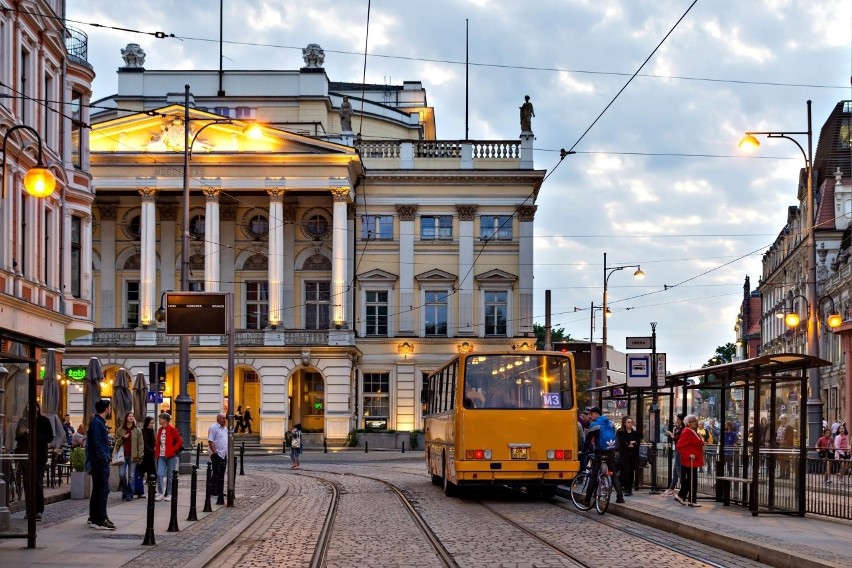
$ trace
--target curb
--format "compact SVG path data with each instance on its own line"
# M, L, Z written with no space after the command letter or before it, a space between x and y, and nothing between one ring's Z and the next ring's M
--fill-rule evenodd
M45 495L44 500L45 505L53 504L70 499L70 488L69 490L56 493L49 495ZM7 505L10 512L14 514L25 510L25 500L21 500Z

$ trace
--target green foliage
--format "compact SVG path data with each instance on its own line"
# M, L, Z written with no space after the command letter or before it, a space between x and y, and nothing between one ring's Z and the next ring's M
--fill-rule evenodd
M357 447L358 443L358 431L355 429L351 429L347 437L346 446L349 447Z
M423 433L422 429L417 430L412 430L409 435L410 437L410 449L417 449L419 445L419 434Z
M542 325L535 323L533 325L533 329L536 339L536 348L540 350L544 350L545 342L546 328ZM570 341L571 339L570 334L565 334L564 328L558 327L555 328L551 327L551 342L562 341Z
M591 403L591 396L588 389L590 388L590 374L588 370L581 371L577 371L576 378L577 408L582 409L590 405Z
M85 467L86 455L85 449L81 447L76 447L71 450L70 457L70 461L72 470L77 472L81 472L85 471Z
M730 342L725 345L717 347L714 356L709 359L706 363L701 366L704 368L732 362L733 357L736 353L736 345Z

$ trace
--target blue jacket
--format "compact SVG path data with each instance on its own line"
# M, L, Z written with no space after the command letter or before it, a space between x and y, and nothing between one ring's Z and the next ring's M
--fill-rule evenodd
M589 424L586 437L586 442L585 447L587 451L593 449L597 452L599 450L598 445L598 437L600 428L605 424L610 422L609 418L603 415L601 415Z
M100 415L95 415L90 425L87 434L87 458L92 467L109 466L112 458L111 447L109 440L109 436L105 421Z

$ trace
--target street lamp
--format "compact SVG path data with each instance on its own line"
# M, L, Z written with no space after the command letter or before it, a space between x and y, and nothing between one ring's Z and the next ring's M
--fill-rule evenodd
M805 222L807 275L806 284L806 298L808 307L807 332L807 351L810 356L819 357L818 328L817 322L816 253L814 225L814 211L812 144L812 121L811 106L812 102L807 100L807 131L783 132L747 131L738 146L744 149L755 149L760 145L755 135L763 135L769 138L784 138L793 142L802 153L805 163L807 179L806 188ZM820 381L819 368L811 367L808 371L809 394L807 402L808 416L808 443L810 447L815 447L821 432L822 420L822 402L820 396ZM807 135L807 152L793 136Z
M601 382L605 385L607 380L608 366L607 331L607 316L611 313L608 307L608 297L607 293L608 287L608 280L613 273L629 268L635 268L634 277L638 279L644 278L645 274L641 269L641 265L623 265L612 267L607 267L607 254L604 252L604 272L603 295L603 303L602 307L604 314L602 332L602 342L603 356L601 378ZM602 386L597 384L597 379L591 387Z
M829 296L822 296L817 303L817 320L831 330L839 326L843 323L843 317L836 309L833 298ZM802 298L807 306L809 304L806 298L801 295L797 295L790 298L790 310L779 314L783 318L785 323L789 328L794 329L798 327L801 321L799 314L793 301L797 298ZM831 304L831 308L825 317L825 321L823 321L823 315L822 306L827 299Z
M0 188L2 191L2 196L5 200L6 195L5 186L5 170L7 155L7 144L9 136L16 130L23 129L31 131L38 141L38 153L36 166L30 169L24 177L24 187L29 194L37 198L44 198L48 197L53 193L56 183L55 175L43 165L43 154L42 139L36 130L29 126L25 125L17 125L8 129L3 136L2 149L3 154L2 159L2 167L0 167Z
M596 358L594 337L595 323L595 310L604 310L603 306L595 306L593 301L591 302L590 309L590 334L589 338L590 352L590 386L594 386L595 382L595 377L597 373L596 364ZM604 319L610 315L611 315L611 311L607 308ZM574 307L574 312L585 310L584 308Z

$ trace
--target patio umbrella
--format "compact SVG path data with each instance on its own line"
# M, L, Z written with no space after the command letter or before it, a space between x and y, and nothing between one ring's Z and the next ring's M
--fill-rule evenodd
M66 441L65 433L63 424L58 415L59 409L59 384L57 379L56 362L56 353L54 349L48 349L46 357L44 378L42 386L41 401L41 412L43 416L47 417L51 424L54 436L51 445L55 448L60 448Z
M149 388L144 373L138 372L133 383L133 409L139 423L144 423L144 419L147 414L147 403Z
M22 415L28 399L28 364L19 362L12 362L6 365L9 372L0 391L0 419L2 423L0 427L0 447L6 447L9 452L14 445L14 431L18 417ZM17 342L11 342L9 351L13 355L23 358L28 356L24 346Z
M84 383L84 421L88 426L95 411L95 403L101 399L101 387L100 382L104 377L102 366L98 358L92 357L87 365L86 379Z
M133 410L133 400L130 388L131 378L130 374L126 369L122 368L117 372L113 387L113 404L116 423L116 427L122 425L126 413Z

